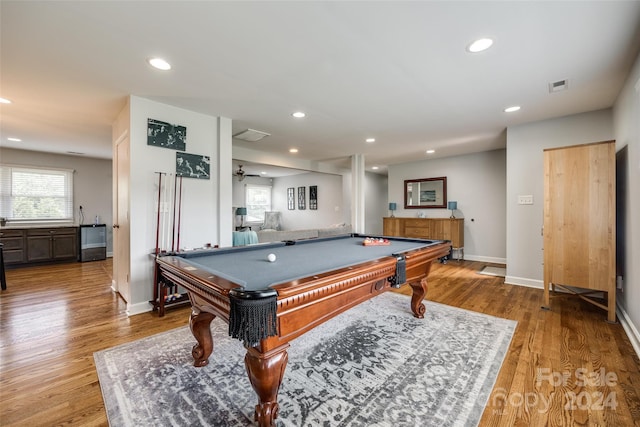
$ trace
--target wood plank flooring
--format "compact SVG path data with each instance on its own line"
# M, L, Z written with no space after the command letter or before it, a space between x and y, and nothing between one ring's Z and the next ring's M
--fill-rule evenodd
M480 426L640 426L640 363L620 324L607 324L605 312L577 299L554 300L551 311L541 310L542 290L506 285L503 278L476 274L486 263L467 261L450 261L447 265L435 264L430 274L428 300L518 321L516 332L481 421ZM107 420L93 359L93 352L188 324L189 307L169 310L163 319L152 313L127 317L125 304L111 289L111 260L9 269L7 273L8 289L0 294L0 426L106 426ZM399 292L411 293L406 285Z

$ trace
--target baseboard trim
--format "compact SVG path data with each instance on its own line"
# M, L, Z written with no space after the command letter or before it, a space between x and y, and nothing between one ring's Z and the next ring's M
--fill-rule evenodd
M126 312L128 316L131 316L148 312L152 311L152 306L148 303L150 302L140 302L142 303L130 304L128 302Z
M464 254L464 260L473 261L477 261L490 263L501 264L506 265L506 258L489 257ZM453 260L457 260L454 255ZM456 255L458 254L453 254Z
M638 357L640 358L640 334L628 315L622 306L617 305L617 309L618 319L620 323L627 335Z
M528 287L540 289L544 289L544 285L542 280L537 280L519 277L513 276L505 276L505 284L508 284Z

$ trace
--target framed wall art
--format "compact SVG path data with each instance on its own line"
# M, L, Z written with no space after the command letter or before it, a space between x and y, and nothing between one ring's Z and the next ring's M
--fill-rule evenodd
M404 209L410 209L439 208L447 208L447 184L446 177L437 177L435 178L429 178L406 180L404 182Z
M305 210L306 208L306 200L305 187L298 187L298 209L301 210Z
M317 186L315 185L309 187L309 209L312 210L317 210Z
M147 126L147 144L154 146L182 151L186 150L186 132L187 130L185 126L170 124L162 121L149 118Z
M287 189L287 196L288 210L295 210L295 189L292 187Z
M190 178L203 179L210 179L210 157L206 156L181 152L176 152L176 175Z

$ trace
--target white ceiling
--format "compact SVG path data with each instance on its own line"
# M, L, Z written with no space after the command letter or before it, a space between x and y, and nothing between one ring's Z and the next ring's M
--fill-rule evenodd
M425 149L435 149L438 157L505 148L507 126L611 107L640 48L640 1L494 1L373 1L288 2L152 1L0 1L1 34L0 95L14 103L1 106L1 145L7 147L58 153L78 152L90 157L111 158L111 126L129 94L216 116L232 118L234 133L251 127L272 135L258 142L233 141L238 145L291 157L287 149L297 147L299 158L335 162L357 153L365 155L367 169L426 158ZM491 50L476 54L467 53L466 46L480 36L496 40ZM161 55L173 65L171 72L152 70L145 59ZM569 90L549 94L548 83L568 78ZM308 113L305 119L293 119L290 114L298 109ZM521 104L521 111L507 115L502 109ZM9 142L6 137L21 137L22 142ZM375 143L364 143L367 137L377 138Z

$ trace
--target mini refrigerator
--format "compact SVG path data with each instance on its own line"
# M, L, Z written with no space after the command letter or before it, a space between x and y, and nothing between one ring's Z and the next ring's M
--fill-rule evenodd
M79 229L80 235L80 261L82 262L100 260L106 259L106 224L92 224L90 225L81 225Z

